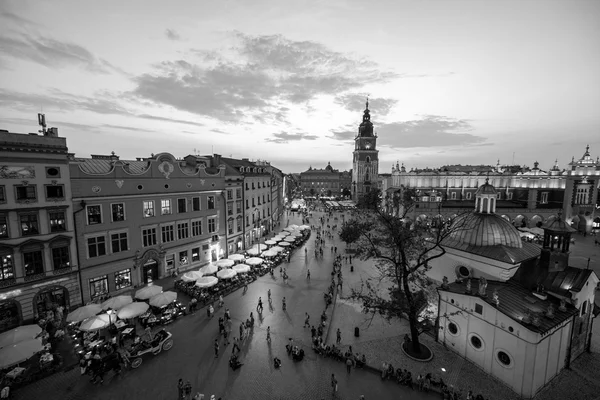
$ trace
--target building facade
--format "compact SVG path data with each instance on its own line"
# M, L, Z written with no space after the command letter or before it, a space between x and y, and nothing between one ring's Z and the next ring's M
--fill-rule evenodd
M370 119L370 111L368 107L368 101L367 99L362 121L358 129L358 134L355 139L355 146L353 154L352 185L352 192L353 200L358 203L364 196L367 193L378 188L378 177L379 173L378 164L378 151L376 147L377 136L373 130L373 124Z
M65 310L82 303L80 287L74 226L66 139L59 137L57 128L44 128L41 134L19 134L0 131L0 331L4 331L45 316L46 312L63 306Z
M316 169L311 167L300 174L300 188L302 196L329 197L341 197L350 194L351 182L351 172L345 171L341 172L333 168L329 162L326 167L322 169Z
M474 207L476 189L487 180L497 189L497 211L502 217L519 226L534 227L543 223L556 216L560 210L564 218L580 232L589 232L596 226L600 228L598 196L600 189L600 160L591 158L588 146L583 156L578 160L573 159L568 169L560 169L557 162L551 169L546 171L539 168L539 164L535 162L533 168L514 166L501 166L499 162L496 166L467 166L455 165L445 166L438 169L414 169L407 171L403 164L392 167L391 184L387 193L393 193L404 188L411 188L417 191L417 204L413 218L431 218L438 215L449 216Z
M225 168L213 165L208 161L191 155L180 161L168 153L160 153L149 158L124 161L114 154L107 156L96 155L89 158L77 158L72 155L70 161L71 181L75 210L75 223L77 234L83 297L86 302L104 294L116 295L169 275L173 272L199 268L226 255L225 223L227 207L226 203Z

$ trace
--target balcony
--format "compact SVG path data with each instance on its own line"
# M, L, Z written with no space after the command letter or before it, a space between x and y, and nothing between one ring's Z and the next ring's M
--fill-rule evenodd
M6 279L0 280L0 288L3 288L11 286L16 284L17 283L16 278L8 278L10 279Z
M46 273L44 272L43 272L35 274L26 276L25 275L24 280L25 282L29 282L38 280L42 279L46 277Z
M74 269L70 266L66 267L64 267L56 269L55 268L52 272L53 275L61 275L70 273Z

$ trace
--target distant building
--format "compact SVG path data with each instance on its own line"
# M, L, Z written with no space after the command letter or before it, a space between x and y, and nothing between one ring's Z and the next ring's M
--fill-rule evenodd
M332 197L340 197L346 195L350 195L351 183L351 172L345 171L341 172L333 168L329 162L325 169L316 169L311 167L300 174L300 189L303 196Z
M447 253L431 261L427 276L443 284L438 288L439 298L437 338L452 350L503 382L523 398L532 398L549 382L590 346L595 292L599 279L592 270L568 267L570 236L575 230L558 216L543 226L544 232L543 247L522 241L516 228L496 213L499 192L486 181L475 193L474 212L459 215L454 223L456 229L442 244Z
M533 227L541 224L557 216L560 210L567 222L580 232L590 232L593 228L600 229L599 203L600 179L600 159L594 160L590 155L588 146L583 156L578 160L573 159L566 170L561 170L557 162L548 172L539 168L539 164L535 162L533 168L514 166L501 166L499 162L494 166L470 166L452 165L439 168L413 169L407 171L403 164L392 167L392 182L386 193L394 193L410 187L417 191L417 204L411 217L423 219L436 217L437 215L450 216L474 207L476 190L487 180L497 189L497 213L515 225Z
M56 127L46 130L44 125L43 134L18 134L0 130L0 332L46 317L46 313L63 306L65 313L71 307L82 303L81 290L79 284L75 226L74 222L66 139L59 137Z
M374 132L373 128L373 124L370 119L370 111L368 107L368 101L367 99L362 121L358 129L358 134L355 138L355 148L353 154L352 185L352 197L355 202L360 202L366 193L379 188L378 177L379 173L378 164L378 151L376 147L377 136Z

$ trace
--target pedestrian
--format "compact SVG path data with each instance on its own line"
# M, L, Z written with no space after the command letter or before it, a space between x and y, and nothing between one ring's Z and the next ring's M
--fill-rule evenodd
M336 378L334 374L332 374L331 377L331 383L332 389L335 395L335 391L336 393L338 389L338 383Z
M239 329L240 339L241 340L243 340L244 336L244 326L243 321L240 325Z
M225 317L225 321L227 321L227 322L231 320L230 311L228 308L226 308L224 316Z
M260 296L259 298L257 308L257 312L262 312L263 306L262 302L262 298Z
M311 332L311 337L316 337L316 328L313 326L312 325Z
M214 315L214 309L213 304L211 304L208 309L208 313L210 318L212 318Z
M215 358L218 358L219 348L218 338L217 340L216 338L214 342Z
M286 301L285 297L283 297L282 302L282 307L283 311L286 311Z
M223 332L223 336L225 344L225 346L226 346L230 344L228 339L229 333L227 329L224 329Z
M180 378L178 382L178 399L183 399L184 397L184 384L183 379Z
M219 307L223 307L224 303L224 300L222 295L220 295L219 298Z
M234 337L234 344L232 348L232 355L236 353L236 351L239 352L241 351L240 347L238 346L238 342Z
M184 395L186 400L190 400L191 394L192 389L191 384L189 381L187 381L184 386Z
M268 300L270 304L271 302L271 291L272 290L268 289L268 294L267 292L268 296Z
M352 364L353 364L351 359L349 356L346 361L346 365L347 371L349 374L351 371Z
M310 280L310 275L311 277L310 271L308 268L307 273L307 280L311 281Z
M336 338L336 343L339 345L341 342L341 332L339 328L338 328L336 332L337 340Z
M270 325L269 327L268 325L267 330L267 334L266 339L270 344L271 340Z
M308 313L306 311L305 316L305 320L304 327L310 327L310 325L309 321L310 317Z

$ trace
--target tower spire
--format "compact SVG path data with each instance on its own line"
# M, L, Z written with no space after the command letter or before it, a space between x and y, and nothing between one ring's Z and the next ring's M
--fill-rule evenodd
M366 100L366 109L368 112L369 108L369 98L367 95Z

